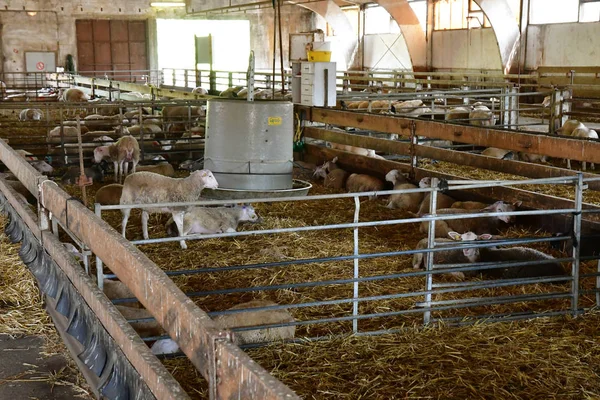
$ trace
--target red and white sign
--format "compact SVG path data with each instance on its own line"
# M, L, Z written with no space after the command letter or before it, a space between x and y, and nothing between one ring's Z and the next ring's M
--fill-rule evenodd
M42 62L38 62L36 65L37 70L40 70L41 71L45 69L45 64Z

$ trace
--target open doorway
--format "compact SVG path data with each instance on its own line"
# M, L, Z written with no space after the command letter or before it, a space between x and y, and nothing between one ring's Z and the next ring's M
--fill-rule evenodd
M246 20L193 20L157 19L158 65L160 69L195 69L195 36L212 36L212 49L213 69L217 71L246 71L250 49L250 22ZM209 69L208 65L199 64L198 69ZM168 77L164 76L166 82Z

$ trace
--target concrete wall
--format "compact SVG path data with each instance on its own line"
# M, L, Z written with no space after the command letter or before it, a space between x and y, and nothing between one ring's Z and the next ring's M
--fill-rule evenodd
M447 70L451 69L472 70L502 70L502 63L498 46L494 32L491 28L485 28L483 29L434 31L432 37L432 68L435 70Z
M543 25L530 25L527 32L526 69L535 69L539 66L600 66L600 49L596 46L596 42L600 41L600 22L591 22L589 23L570 23Z

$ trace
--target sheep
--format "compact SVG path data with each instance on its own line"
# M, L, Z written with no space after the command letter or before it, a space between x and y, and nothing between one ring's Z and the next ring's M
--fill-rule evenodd
M482 271L483 274L495 277L506 278L510 279L549 276L566 276L565 271L560 263L556 261L554 257L534 249L523 247L498 248L492 247L482 247L480 248L473 248L463 249L463 253L468 260L473 263L482 262L488 262L549 261L546 263L527 266L519 266L503 268L495 268ZM463 234L455 232L449 232L449 235L456 240L470 241L477 240L491 240L493 235L487 234L478 235L470 231Z
M114 139L109 136L104 135L102 136L94 137L92 141L93 142L102 145L106 145L114 143ZM88 137L85 139L89 139L89 135Z
M94 183L98 182L102 183L104 179L104 172L102 168L98 165L93 165L88 168L84 168L84 172L87 177L92 179ZM77 179L80 175L80 168L77 166L70 166L65 173L61 178L63 184L77 184Z
M204 188L214 189L219 186L211 171L205 170L193 171L188 178L172 178L149 172L140 172L127 176L124 182L122 195L120 201L120 205L137 204L147 204L165 202L182 202L197 201ZM150 213L171 213L178 229L179 236L183 236L183 220L184 212L179 208L142 209L142 226L144 239L148 239L148 219ZM122 234L126 238L126 226L131 210L123 208ZM182 250L188 247L183 239L180 243Z
M22 157L29 161L35 161L39 159L33 155L34 154L22 149L18 149L14 151L19 154Z
M557 134L559 135L566 136L571 136L573 132L577 129L581 129L586 128L585 125L577 120L567 120L563 125L562 127L557 130Z
M184 213L183 222L183 236L190 234L207 234L235 232L239 223L247 221L256 222L259 218L252 206L244 206L226 207L193 207L189 209ZM178 229L172 217L165 225L167 235L171 237L178 237Z
M203 169L204 165L204 158L201 158L197 160L186 160L180 163L179 165L179 169L186 170L190 171L190 172L198 170Z
M120 124L120 118L118 115L112 116L106 116L93 114L85 117L83 123L84 125L92 127L99 131L112 130L114 125Z
M384 189L385 183L379 179L375 177L369 175L363 174L357 174L353 173L347 178L346 183L346 188L349 193L377 191L380 191ZM368 198L372 199L376 196L371 196Z
M52 166L44 161L38 160L31 160L33 161L29 161L29 164L35 168L38 171L43 174L49 174L53 173L54 169Z
M473 201L457 201L452 204L450 208L453 208L469 210L480 210L485 208L489 206L489 204Z
M500 216L456 219L446 220L439 220L435 222L435 231L436 237L447 237L449 232L453 231L465 233L465 232L472 231L478 234L489 233L497 233L502 223L511 224L515 218L511 216L502 215ZM465 213L480 213L484 214L488 212L511 212L521 205L521 201L514 204L505 203L501 201L498 201L493 204L480 210L470 210L452 208L448 209L441 209L437 211L437 215L467 214ZM425 221L421 223L420 231L427 234L429 222Z
M340 190L346 187L346 183L349 176L349 173L346 171L338 168L333 170L327 174L324 180L324 187L336 189Z
M223 329L227 329L247 327L291 323L296 321L286 308L273 310L246 311L232 314L219 315L212 318L218 326ZM295 325L289 326L269 327L253 330L246 330L233 333L233 339L235 344L239 345L259 343L278 341L292 339L295 337ZM176 342L171 339L164 339L154 343L151 349L152 353L156 355L178 353L180 350ZM264 300L254 300L249 302L243 303L230 308L227 310L239 310L275 306L278 304L273 302Z
M465 264L469 262L469 259L463 253L462 249L449 249L429 253L433 255L433 264ZM414 253L413 258L412 265L415 270L420 268L425 269L426 255L428 253ZM428 239L424 238L418 242L416 249L428 249ZM451 243L456 241L452 239L442 238L435 238L436 243ZM450 275L456 278L464 279L464 272L451 272ZM435 247L443 247L444 245L438 246Z
M115 182L119 183L122 177L128 174L128 163L133 162L132 173L136 173L136 167L139 162L140 149L137 140L132 136L123 136L114 144L106 146L99 146L94 149L94 162L99 163L105 158L110 158L114 165Z
M78 134L78 128L71 126L57 126L48 132L47 137L47 143L57 144L61 142L61 129L63 133L63 138L77 138ZM89 132L88 128L82 125L81 127L81 134L83 135Z
M334 170L339 168L337 165L338 157L334 157L331 161L327 161L322 164L322 165L315 168L313 175L313 177L325 179L328 173Z
M169 162L165 162L154 165L140 166L137 169L138 172L151 172L159 174L165 176L170 177L174 176L175 172L173 167Z
M551 96L549 95L547 96L545 96L541 105L544 108L548 108L551 104Z
M548 157L545 155L541 155L529 153L519 152L516 159L523 161L530 162L534 162L547 163Z
M393 102L390 107L391 111L398 114L409 113L422 106L423 102L417 99L418 100L410 100L398 102Z
M486 106L480 103L475 103L474 108L469 114L469 121L471 125L478 126L493 126L496 122L496 118L493 112Z
M141 125L134 125L130 127L128 127L128 130L129 134L134 135L139 135L143 132L145 135L148 134L154 134L162 132L162 128L160 126L153 124L145 122L140 126ZM146 136L143 138L151 138Z
M22 121L41 121L44 115L43 112L39 109L25 109L20 112L19 116L19 120Z
M509 150L499 149L500 148L489 147L482 151L481 154L482 155L494 158L508 160L512 160L516 158L515 153Z
M296 321L287 309L273 309L271 310L253 311L251 310L239 313L220 315L212 317L216 324L223 329L227 329L265 325L291 323ZM293 339L295 335L295 325L281 327L265 328L254 330L242 331L234 334L234 342L239 345ZM274 306L278 305L276 303L264 300L254 300L246 303L239 304L228 309L229 310L239 310Z
M586 127L578 128L573 131L571 136L577 138L599 139L598 133L594 130ZM582 161L582 167L583 171L586 171L587 163L586 161ZM567 160L567 165L568 169L571 169L571 160ZM595 170L595 164L591 162L591 168Z
M436 210L450 208L454 204L456 200L449 196L443 193L438 192L437 197L436 206ZM427 193L421 202L417 215L421 216L430 213L430 193ZM431 187L431 177L425 177L420 180L419 185L420 188L427 188Z
M461 120L457 122L459 122L463 123L467 121L469 119L470 109L466 107L456 107L452 108L447 112L445 116L445 120L449 121L450 120Z
M422 192L417 193L392 194L386 207L399 209L413 213L417 213L424 196ZM394 190L415 189L418 187L408 182L405 175L395 169L388 172L385 177L386 181L391 182L394 186Z
M208 93L209 92L205 89L201 87L197 87L192 90L192 93L197 94L203 95L207 95Z
M135 298L134 294L130 290L125 284L119 281L108 279L103 279L103 290L107 298L111 300L129 298ZM138 302L129 302L131 303L126 303L128 307L139 308L143 306Z
M229 98L233 98L237 97L237 93L241 91L244 87L242 86L237 86L235 87L230 87L224 91L220 92L219 96L222 97Z
M117 184L112 184L101 187L96 193L95 196L95 203L103 205L119 205L121 196L122 195L123 185Z
M163 123L165 131L169 131L169 126L182 127L185 129L188 123L188 119L190 118L194 121L205 115L204 107L199 106L165 106L162 110Z
M143 320L145 321L132 322L130 323L133 329L142 337L149 337L160 336L165 333L163 329L157 321L150 318L153 318L152 314L145 309L136 308L127 306L116 305L116 307L123 316L128 320ZM143 319L152 319L148 321Z
M84 92L79 89L75 88L69 88L61 92L63 93L62 94L60 98L60 99L65 102L86 102L90 99L89 98Z

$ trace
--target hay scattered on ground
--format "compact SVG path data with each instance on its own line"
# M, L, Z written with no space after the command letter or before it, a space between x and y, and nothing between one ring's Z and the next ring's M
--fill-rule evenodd
M45 346L42 353L45 357L51 357L57 355L64 355L68 362L67 367L59 372L42 376L36 371L32 371L38 380L43 380L52 385L72 386L78 393L77 398L89 399L93 398L90 389L68 353L50 318L46 312L35 279L27 269L18 256L19 244L11 244L3 233L6 220L4 216L0 216L0 269L1 278L0 283L0 334L6 334L16 337L34 335L42 337L45 341ZM28 379L29 374L25 374L20 379Z

